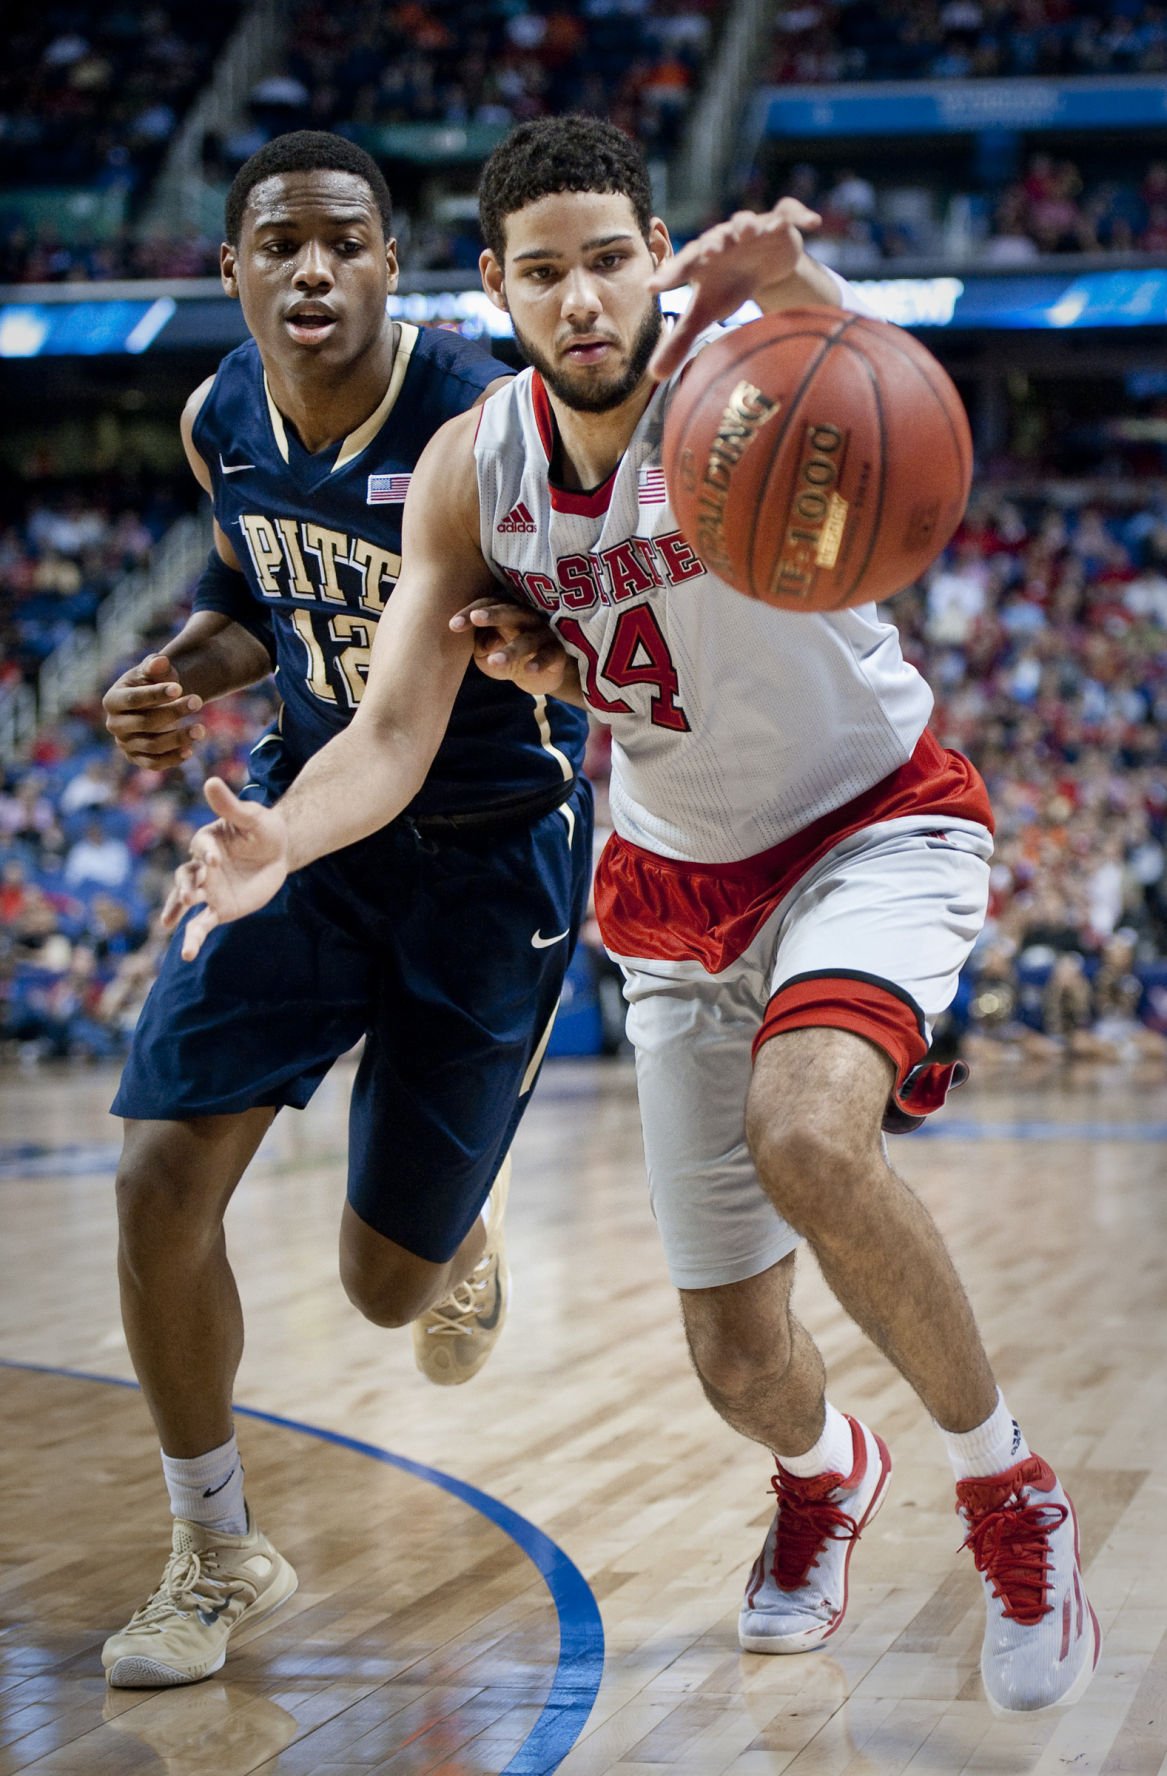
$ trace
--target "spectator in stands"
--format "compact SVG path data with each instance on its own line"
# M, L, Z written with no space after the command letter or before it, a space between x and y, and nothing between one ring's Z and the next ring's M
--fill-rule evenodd
M83 836L68 849L65 861L64 880L69 888L101 887L116 890L126 888L131 874L131 854L125 841L106 831L98 820L87 823Z

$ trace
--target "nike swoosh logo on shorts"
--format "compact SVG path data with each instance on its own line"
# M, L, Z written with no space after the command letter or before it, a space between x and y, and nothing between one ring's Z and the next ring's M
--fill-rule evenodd
M228 475L248 470L252 470L257 466L253 463L227 465L220 454L220 465L221 471L224 475Z
M550 937L544 937L538 930L533 936L531 940L532 947L538 949L550 947L564 940L569 934L568 929L561 933Z

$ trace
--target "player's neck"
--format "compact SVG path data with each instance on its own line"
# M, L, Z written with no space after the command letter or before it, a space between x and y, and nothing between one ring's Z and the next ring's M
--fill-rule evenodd
M366 352L339 371L333 366L310 360L297 362L294 375L278 362L265 360L265 372L273 400L286 421L290 422L305 449L311 453L321 452L359 428L384 398L392 372L398 337L397 326L388 323Z
M584 412L567 406L549 390L548 395L557 425L559 445L553 470L554 478L565 487L588 491L601 485L610 476L622 456L657 385L646 376L624 403L608 412Z

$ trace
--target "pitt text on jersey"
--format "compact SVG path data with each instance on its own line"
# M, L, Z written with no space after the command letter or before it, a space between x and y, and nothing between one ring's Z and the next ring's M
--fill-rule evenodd
M242 513L238 521L258 586L265 599L293 601L290 619L307 653L306 686L322 702L355 708L362 698L368 672L374 628L401 571L401 555L361 538L316 522L288 516L272 517L258 513Z

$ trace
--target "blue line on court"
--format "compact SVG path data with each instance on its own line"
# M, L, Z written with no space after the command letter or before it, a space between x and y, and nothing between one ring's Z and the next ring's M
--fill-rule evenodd
M1063 1122L1030 1119L1002 1122L981 1122L969 1119L945 1118L935 1123L927 1119L915 1135L936 1138L968 1140L1054 1141L1058 1140L1160 1142L1167 1141L1167 1122L1151 1122L1115 1123L1103 1121Z
M597 1603L584 1576L559 1546L528 1520L497 1499L448 1474L366 1442L259 1409L235 1405L235 1414L326 1442L390 1466L429 1483L461 1500L504 1531L533 1563L546 1584L557 1613L559 1629L559 1658L551 1689L535 1726L500 1776L551 1776L579 1737L592 1709L603 1671L604 1635ZM0 1358L0 1368L51 1375L139 1391L137 1383L124 1378Z

